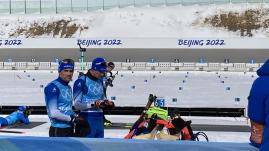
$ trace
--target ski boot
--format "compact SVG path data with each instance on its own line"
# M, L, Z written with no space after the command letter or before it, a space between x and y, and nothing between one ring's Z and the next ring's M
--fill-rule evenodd
M104 119L104 125L105 127L109 127L112 126L112 122L106 119Z

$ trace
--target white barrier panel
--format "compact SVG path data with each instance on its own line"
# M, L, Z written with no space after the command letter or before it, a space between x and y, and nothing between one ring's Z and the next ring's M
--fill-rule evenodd
M191 62L187 62L189 63L183 63L183 66L186 67L195 67L196 64Z
M54 70L58 70L58 65L60 65L56 62L52 62L50 63L51 65L51 69Z
M123 62L122 64L122 68L120 69L125 70L132 70L132 66L133 68L135 63L131 62Z
M159 67L166 68L171 67L171 63L169 62L159 62Z
M51 69L50 64L50 62L40 62L39 67L39 69L44 70L46 70Z
M22 70L26 69L27 64L25 63L27 62L16 62L16 69L20 69L18 70L22 69Z
M174 70L174 68L171 68L171 63L169 62L159 62L159 63L158 67L155 67L155 70L164 71Z
M183 65L183 63L173 63L175 62L171 63L171 67L182 67Z
M135 62L135 64L133 68L131 69L141 71L146 70L146 63L144 62Z
M213 71L219 71L220 69L220 63L208 63L208 70Z
M221 63L220 66L223 67L233 67L233 63Z
M0 62L0 69L3 69L4 67L4 62Z
M196 63L188 62L187 63L183 63L183 67L180 67L179 70L183 70L184 71L185 70L190 71L191 70L195 70L196 69L196 65L195 67Z
M114 62L115 66L115 68L121 68L122 66L122 62Z
M186 38L182 37L174 38L122 38L120 37L116 38L106 37L101 38L84 38L80 39L72 38L36 38L18 39L14 38L8 39L0 39L0 48L73 48L77 49L77 44L80 43L82 47L89 48L139 48L143 49L152 48L152 49L157 48L172 49L170 48L183 49L243 49L267 49L269 48L268 44L269 40L268 38Z
M163 70L167 71L168 70L172 71L176 70L189 71L193 70L194 71L203 71L201 70L208 71L247 71L254 72L258 69L259 69L262 64L263 66L263 63L259 64L257 63L253 64L249 63L197 63L191 62L181 63L183 62L178 63L172 62L173 63L167 62L156 62L152 63L148 62L149 63L143 62L114 62L115 66L115 71L124 70L137 70L141 71L146 70ZM0 62L0 69L13 70L19 69L22 70L58 70L58 63L56 62ZM91 62L84 62L84 71L86 71L91 68ZM81 70L81 63L79 62L75 62L75 70Z
M133 62L123 62L122 65L122 67L132 67L136 64Z
M117 70L121 70L122 66L122 62L114 62L115 66L114 70L119 71Z
M156 70L156 67L158 67L158 63L156 62L153 63L149 62L147 63L146 64L146 70Z
M259 64L255 63L246 63L246 67L249 68L258 68L259 66Z
M221 70L226 71L233 71L234 69L234 64L232 63L221 63L220 66L221 66Z
M81 68L80 63L79 62L75 62L74 70L75 69L76 70L80 70Z
M196 65L194 66L199 67L207 67L208 65L208 63L196 63Z
M220 67L220 63L208 63L208 66L211 68L219 68Z
M93 62L86 62L86 65L88 69L91 69L92 63Z
M15 62L4 62L4 69L10 69L8 70L15 69L16 65Z
M138 67L146 67L146 63L144 62L135 62L135 65L133 66Z
M236 69L245 69L246 68L246 64L244 63L234 63L233 67Z
M39 68L39 62L27 62L27 69L32 70L38 70Z
M148 62L147 64L146 62L146 66L149 67L157 67L158 65L158 63L157 62L153 63Z
M195 64L196 68L195 70L197 70L201 71L209 69L208 68L208 63L197 63Z
M83 62L83 64L79 62L75 62L75 68L74 66L75 70L81 70L82 65L85 71L86 69L87 71L88 67L86 62Z

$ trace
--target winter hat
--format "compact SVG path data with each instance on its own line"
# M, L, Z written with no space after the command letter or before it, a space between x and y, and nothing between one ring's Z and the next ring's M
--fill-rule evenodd
M58 72L61 72L62 70L69 69L74 70L74 61L71 59L65 59L59 62Z
M113 69L115 68L115 64L112 62L110 62L106 65L109 67Z
M104 58L96 58L92 61L92 65L91 69L98 71L102 73L106 72L107 70L107 64Z
M19 110L23 112L26 110L24 106L19 106L18 109Z

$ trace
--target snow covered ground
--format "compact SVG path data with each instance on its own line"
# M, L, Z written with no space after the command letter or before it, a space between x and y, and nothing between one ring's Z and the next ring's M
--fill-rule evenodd
M149 93L153 93L167 99L166 103L168 106L191 107L246 107L247 103L246 97L247 97L252 81L255 79L256 75L251 72L247 73L239 72L191 72L175 71L177 72L165 71L160 72L156 71L141 72L137 71L120 71L118 76L116 77L113 88L109 88L109 97L116 96L116 105L121 106L144 106L146 102ZM43 88L50 81L57 77L57 71L0 71L0 77L2 81L0 87L0 101L1 105L12 105L16 106L21 105L44 105ZM30 115L30 121L37 122L47 122L32 129L18 129L14 128L8 129L1 129L4 130L25 132L21 134L7 133L0 133L0 135L29 136L48 136L49 122L47 115ZM218 125L239 125L248 126L247 118L243 117L239 118L227 117L183 117L187 120L192 120L194 124L200 124L205 125L209 124ZM211 141L216 142L248 142L249 134L248 132L225 132L207 131L206 133ZM128 129L105 129L105 138L122 138L128 133ZM107 118L113 122L120 123L133 123L137 118L137 116L127 116L107 115ZM179 97L177 102L173 102L169 99L173 97ZM233 97L240 97L241 101L236 103ZM135 85L135 90L131 87ZM183 89L179 90L180 85ZM228 91L227 87L232 88ZM183 83L181 80L187 80ZM74 77L78 76L76 73ZM226 81L223 83L220 81Z
M119 72L114 81L114 87L108 87L108 99L115 99L116 106L145 106L149 94L153 94L166 100L165 104L168 107L200 107L239 108L245 108L247 105L247 98L252 83L256 78L256 73L252 72L217 72L195 71L132 71L119 71ZM0 87L0 105L22 105L45 106L43 90L47 84L58 76L58 71L46 71L39 70L32 71L17 70L15 71L0 71L0 78L2 81ZM77 79L78 75L79 74L75 73L73 80ZM74 80L71 84L73 85Z
M23 29L28 29L35 24L36 25L45 26L52 22L56 22L61 20L65 20L69 22L68 25L76 25L82 28L89 27L86 29L79 29L72 37L88 38L107 37L134 37L138 38L145 37L168 37L203 38L207 37L214 38L240 38L240 32L230 32L223 28L214 28L208 25L204 25L203 22L206 17L222 12L235 11L240 13L248 9L264 10L269 7L267 3L257 4L241 3L243 4L203 5L196 5L184 6L180 5L174 6L166 6L152 7L148 6L138 7L115 8L103 11L99 10L86 13L71 13L54 15L48 14L34 14L20 15L22 14L4 15L0 15L0 38L9 38L15 36L11 36L16 30ZM264 38L268 37L268 29L260 28L254 32L253 38ZM34 36L35 37L43 38L60 37L61 33L54 35L52 33ZM25 33L20 34L15 38L23 38L27 37Z
M46 24L51 21L57 21L63 19L67 20L82 27L90 26L87 30L77 31L73 37L89 38L94 37L133 37L137 38L150 37L209 37L216 38L221 37L232 38L240 38L240 32L229 32L222 28L214 28L201 24L202 20L207 16L212 15L218 12L233 10L241 12L249 8L269 8L267 4L262 5L258 4L228 4L224 5L205 5L157 7L151 7L147 6L141 7L114 8L109 10L86 13L59 15L42 15L38 14L28 15L0 15L0 38L9 38L17 29L22 28L29 29L34 23L41 24ZM256 73L230 72L157 72L142 72L120 71L114 82L114 87L108 89L108 94L109 98L116 96L116 105L121 106L145 106L149 92L165 98L167 106L188 107L246 107L249 90L253 81L256 77ZM45 105L44 101L43 90L47 83L57 77L57 71L0 71L0 77L1 81L0 90L0 105ZM48 136L49 121L46 115L38 116L31 115L29 120L46 123L31 129L10 129L25 132L22 134L0 133L0 135L46 136ZM206 132L209 137L210 141L226 142L248 142L249 132L210 132ZM185 117L188 119L192 119L194 123L206 124L210 123L221 124L248 125L246 118L237 118ZM129 130L117 130L105 129L105 137L110 138L122 138ZM268 33L266 29L255 30L254 38L268 38ZM138 117L107 116L112 122L125 119L130 122ZM40 38L52 38L53 34L46 34L37 37ZM24 33L15 38L25 38ZM172 98L177 98L177 102L172 102ZM239 98L240 102L235 102L236 98ZM74 79L78 76L76 72Z
M4 129L0 129L1 130L13 131L24 132L19 134L13 133L8 133L0 132L0 136L33 136L48 137L48 133L50 124L48 119L46 115L30 115L32 116L29 116L31 122L47 122L43 124L38 126L31 129L24 129L16 128ZM248 143L249 141L249 133L247 132L226 132L208 131L204 131L207 135L209 139L210 142L241 142ZM225 125L229 124L236 125L248 125L246 118L242 118L222 117L182 117L185 119L192 120L193 124L214 124ZM128 129L105 129L105 138L123 138L129 131ZM135 122L138 116L134 116L130 115L130 116L108 115L106 117L113 122L123 122L121 123L128 122ZM206 141L203 139L201 139L201 141ZM2 115L0 116L4 116L6 115Z

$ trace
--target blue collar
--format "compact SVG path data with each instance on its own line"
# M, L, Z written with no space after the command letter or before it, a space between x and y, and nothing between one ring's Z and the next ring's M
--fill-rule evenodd
M94 81L98 81L98 78L94 77L91 73L90 70L92 69L88 70L88 72L86 74L87 77Z
M62 78L58 77L56 80L62 84L66 86L67 86L69 82L64 81Z

